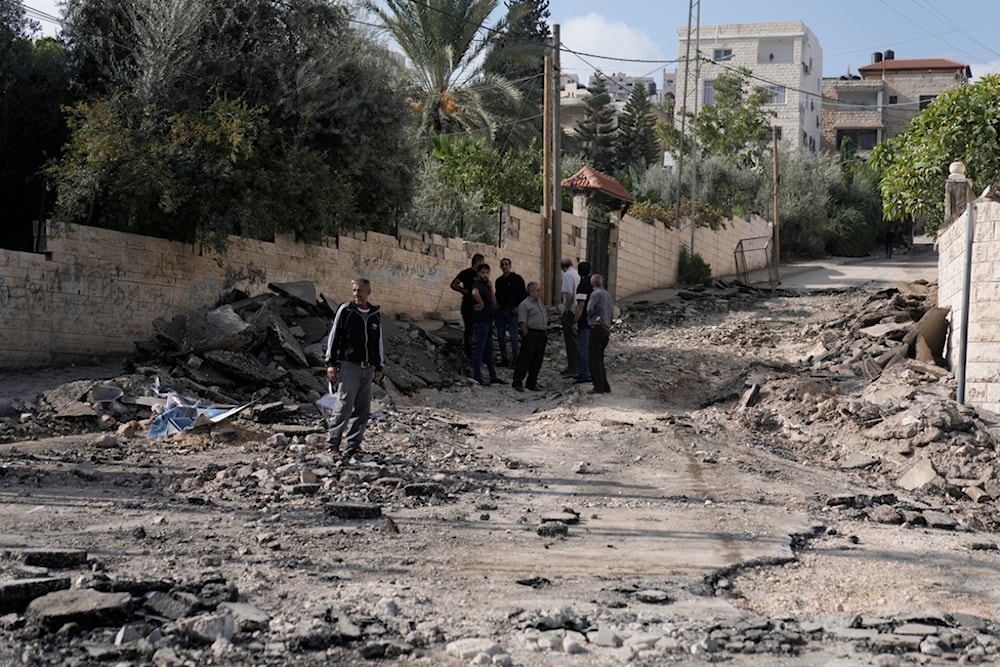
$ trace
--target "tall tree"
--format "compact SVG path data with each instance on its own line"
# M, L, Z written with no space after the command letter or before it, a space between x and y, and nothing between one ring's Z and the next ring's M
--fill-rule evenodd
M777 114L765 107L772 94L769 90L751 85L750 77L751 71L741 67L738 71L720 74L714 81L714 103L701 107L694 125L700 150L705 156L714 155L721 156L747 166L758 166L768 151L768 140L770 136L770 120Z
M616 167L623 172L635 165L643 170L660 159L660 149L656 134L656 121L646 86L637 84L633 88L624 110L618 122L618 133L615 147Z
M0 200L3 204L5 224L0 226L0 247L22 250L33 250L33 221L43 219L49 203L48 192L41 170L46 160L56 156L66 137L66 127L60 109L70 98L70 81L64 49L52 38L32 39L40 30L38 23L27 20L22 3L9 0L0 0Z
M584 101L584 118L577 123L577 138L580 144L582 156L585 162L598 171L610 174L615 167L615 156L614 147L616 128L616 123L610 97L603 78L598 77L595 84L590 88L590 94Z
M396 211L407 206L411 195L413 154L403 96L393 85L399 70L390 54L350 26L347 8L321 0L276 3L265 0L233 0L222 5L201 0L75 0L69 30L85 57L79 59L90 74L91 96L72 113L74 133L65 156L49 170L59 182L59 220L87 221L109 227L223 245L230 233L266 237L285 231L307 240L349 229L393 230ZM117 34L119 20L128 23L120 30L132 36L126 57L108 56L102 46ZM112 35L90 32L89 27L112 30Z
M429 136L475 131L484 132L491 140L503 119L497 109L511 109L521 98L520 91L503 76L487 70L484 63L490 40L483 34L487 20L497 6L497 0L385 0L384 5L369 2L370 9L378 16L411 63L408 92L411 109L419 117L419 133ZM488 32L494 34L505 29L501 21Z
M973 84L953 89L939 96L911 122L904 134L879 143L869 156L869 163L878 174L885 219L893 221L923 219L927 231L933 234L943 218L944 190L950 161L965 162L967 176L975 182L978 188L1000 181L1000 74L988 74Z
M495 142L503 151L525 149L533 143L541 143L544 120L541 113L544 100L544 64L545 56L550 47L551 31L548 23L549 13L549 0L507 0L506 30L494 34L488 57L484 64L485 69L511 82L521 92L522 100L515 103L516 108L505 113L509 120L498 128Z

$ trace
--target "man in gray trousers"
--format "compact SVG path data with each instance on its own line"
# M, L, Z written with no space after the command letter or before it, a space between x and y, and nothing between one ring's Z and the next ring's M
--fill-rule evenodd
M353 301L342 304L338 310L328 338L326 354L327 376L331 383L339 383L336 395L339 411L331 417L328 444L331 451L340 455L341 442L346 429L346 448L342 454L347 459L359 452L370 415L373 382L381 382L383 377L384 353L380 308L368 302L372 286L367 279L358 278L352 281Z

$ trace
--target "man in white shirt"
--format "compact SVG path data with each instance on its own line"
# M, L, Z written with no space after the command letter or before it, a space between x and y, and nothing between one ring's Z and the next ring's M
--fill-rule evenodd
M577 334L574 328L576 305L576 293L580 278L570 259L562 259L561 266L563 273L561 287L560 321L562 327L567 359L567 367L562 370L562 375L568 377L576 377L579 372L579 359Z

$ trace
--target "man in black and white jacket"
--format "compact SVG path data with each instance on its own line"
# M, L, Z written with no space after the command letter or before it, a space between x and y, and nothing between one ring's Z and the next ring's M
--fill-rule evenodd
M373 382L381 383L383 377L384 351L380 308L370 303L371 285L369 279L359 278L352 281L353 301L342 304L338 310L328 338L326 354L327 376L331 383L339 383L336 395L339 411L331 417L328 444L331 451L340 452L341 440L346 437L345 459L358 454L370 415Z

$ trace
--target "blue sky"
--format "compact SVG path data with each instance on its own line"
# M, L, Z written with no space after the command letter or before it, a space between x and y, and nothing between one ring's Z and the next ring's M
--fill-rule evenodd
M701 0L701 25L801 20L815 33L823 50L823 76L839 76L871 62L872 52L892 49L897 59L937 57L951 59L971 65L974 77L1000 70L1000 1L968 0L961 2L938 0L842 0L831 2L812 0ZM550 22L559 24L563 45L578 52L647 60L675 60L678 56L678 29L687 25L690 3L683 0L549 0ZM562 58L563 68L578 73L584 81L596 67L607 73L624 72L634 75L650 75L659 80L662 69L675 70L675 64L631 63L587 57L580 59L564 52Z
M939 57L970 64L974 76L1000 71L1000 4L997 0L842 0L831 2L816 0L701 0L701 25L802 20L816 35L823 50L823 76L839 76L871 62L871 53L892 48L897 59ZM559 23L564 46L578 52L611 57L668 62L678 58L677 30L687 25L689 3L681 0L550 0L551 23ZM563 52L563 69L579 74L584 82L596 68L608 73L621 72L660 78L662 70L676 70L676 64L663 62L635 63L588 56L579 57ZM58 16L57 0L26 0L24 6ZM44 22L47 34L54 33L56 25ZM504 9L504 0L498 0L500 15Z

